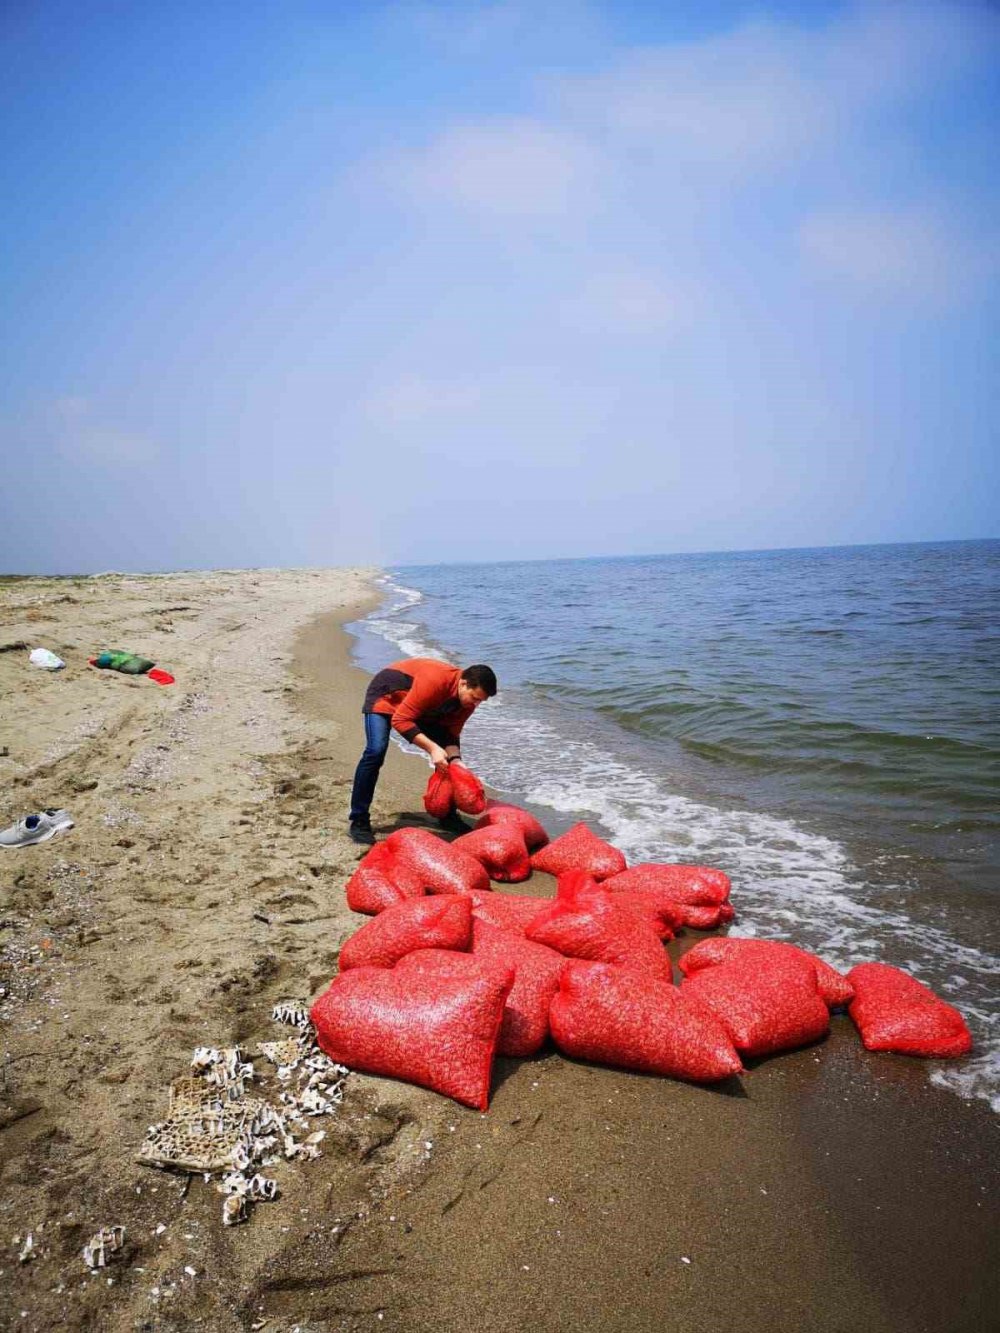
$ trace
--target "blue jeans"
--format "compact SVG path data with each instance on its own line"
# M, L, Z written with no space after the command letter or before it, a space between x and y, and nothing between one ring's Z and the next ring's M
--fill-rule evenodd
M390 715L366 712L363 716L366 740L366 746L356 769L352 791L350 815L350 821L367 821L379 775L388 748L391 726Z

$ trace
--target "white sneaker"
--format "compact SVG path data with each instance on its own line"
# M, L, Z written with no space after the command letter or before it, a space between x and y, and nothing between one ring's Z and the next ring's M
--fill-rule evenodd
M11 847L22 847L37 844L48 840L59 832L74 827L74 822L68 811L61 809L48 809L36 814L28 815L0 833L0 846Z

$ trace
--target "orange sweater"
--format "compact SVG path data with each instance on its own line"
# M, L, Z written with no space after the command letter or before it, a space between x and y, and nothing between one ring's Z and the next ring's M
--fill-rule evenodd
M474 710L461 704L458 697L458 684L461 674L460 669L434 659L416 658L396 662L378 672L370 682L365 698L363 713L390 714L392 727L409 742L421 731L441 745L458 744L462 728Z

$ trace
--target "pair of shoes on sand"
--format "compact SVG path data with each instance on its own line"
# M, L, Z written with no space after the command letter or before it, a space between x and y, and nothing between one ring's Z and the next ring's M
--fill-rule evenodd
M362 846L372 846L376 842L368 817L351 819L349 826L349 836L352 841Z
M373 846L376 840L371 827L370 820L366 817L351 819L349 826L349 838L357 844L365 846ZM453 814L437 821L438 827L444 831L462 834L469 831L469 826L460 817L457 813Z
M0 846L11 847L23 847L47 841L57 833L74 827L74 821L65 809L47 809L39 813L28 815L0 833Z

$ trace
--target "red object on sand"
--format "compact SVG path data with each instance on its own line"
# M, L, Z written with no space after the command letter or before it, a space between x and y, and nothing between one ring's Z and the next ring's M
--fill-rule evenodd
M456 807L461 812L470 815L479 815L486 809L486 799L483 784L475 774L458 760L449 764L449 773Z
M563 902L585 903L596 896L599 901L610 902L616 907L629 909L648 926L653 929L661 940L670 940L683 922L683 909L673 902L664 901L652 893L643 894L624 891L611 897L606 891L606 882L599 884L589 873L578 871L569 871L558 877L556 899Z
M559 989L550 1006L550 1028L557 1047L569 1056L644 1072L701 1082L711 1082L742 1072L742 1063L724 1027L706 1007L690 1001L673 986L605 963L567 962L561 975Z
M693 905L721 904L729 898L731 886L730 878L718 869L692 865L644 863L632 867L609 879L605 886L612 892L624 890L643 892L656 891L679 903Z
M583 823L578 823L567 832L533 854L531 864L534 869L558 876L570 870L581 870L589 873L600 881L622 872L627 868L624 855L595 834Z
M513 981L513 969L484 968L466 954L423 950L409 955L392 969L361 967L338 974L309 1012L322 1050L332 1059L362 1072L395 1078L427 1087L484 1112L488 1109L491 1074L506 998ZM464 960L466 966L456 965L451 960Z
M532 873L527 849L521 829L512 824L501 824L495 826L475 829L455 839L451 845L473 856L484 866L492 880L511 883L527 880Z
M706 968L725 964L738 959L757 961L765 968L771 960L795 960L812 970L820 994L829 1007L847 1005L855 993L848 980L818 956L787 942L720 937L702 941L680 958L679 965L683 975L690 976Z
M847 980L854 988L854 998L849 1007L849 1013L859 1032L866 1049L940 1058L961 1056L969 1052L973 1044L971 1034L960 1012L937 996L933 991L900 969L881 963L858 964L847 973Z
M646 973L668 984L673 980L670 960L652 926L627 907L614 905L613 895L581 895L574 900L558 899L536 917L526 930L527 939L545 944L566 956L615 964Z
M824 1035L829 1029L829 1011L818 991L814 973L797 960L781 961L776 959L764 968L758 959L736 959L725 964L705 969L685 978L680 993L711 1008L726 1029L735 1047L751 1056L762 1056L805 1045Z
M508 894L498 891L483 893L478 892L472 893L474 917L523 936L527 928L540 912L551 906L553 899L526 895Z
M440 819L445 819L453 813L455 808L454 795L450 778L445 774L439 774L435 769L430 775L423 798L424 807L428 814Z
M485 813L479 818L475 826L476 829L498 824L512 824L520 828L529 851L535 850L549 843L548 834L538 820L527 811L513 805L492 800L487 800Z
M548 1037L550 1004L558 988L560 975L567 962L564 957L543 945L532 943L516 932L502 929L474 918L472 955L488 963L512 965L516 975L506 1001L498 1048L500 1054L513 1057L526 1057L537 1053Z
M476 889L486 891L490 889L489 875L481 863L470 855L426 829L404 827L389 835L384 844L400 862L408 867L420 877L427 891L431 893L469 893Z
M374 915L397 903L424 895L425 887L419 874L411 867L396 856L385 842L374 846L363 858L346 884L346 900L349 907L356 912Z
M469 950L472 939L472 904L469 895L438 895L411 899L394 904L363 926L345 942L340 951L339 968L341 972L361 966L392 967L405 955L418 949L435 948Z
M146 674L148 678L163 686L175 683L175 679L173 675L159 668L153 667Z

